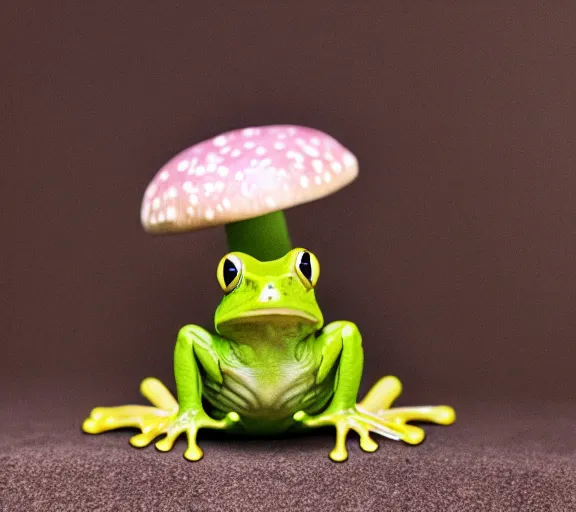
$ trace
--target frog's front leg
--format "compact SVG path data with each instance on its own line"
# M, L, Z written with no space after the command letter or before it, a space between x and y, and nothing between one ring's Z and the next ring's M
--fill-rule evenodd
M376 450L378 446L369 433L375 433L394 440L401 440L410 444L419 444L424 438L424 432L421 428L406 424L406 422L416 420L433 421L446 424L453 421L453 410L450 418L450 408L414 408L388 409L398 392L395 378L382 379L360 404L356 403L363 367L363 352L361 335L356 325L350 322L342 321L328 324L317 339L322 356L316 380L321 384L333 370L335 364L339 362L336 372L333 397L327 408L320 415L308 416L303 410L294 414L294 419L309 427L319 427L333 424L336 429L336 444L330 455L331 460L342 461L347 460L346 438L350 430L356 431L360 437L360 445L363 450L371 452Z
M141 392L156 407L142 406L99 407L93 410L90 416L83 424L83 431L94 434L123 427L138 427L142 432L129 439L132 446L143 447L148 445L162 433L166 436L154 445L161 451L170 451L180 434L186 433L188 440L188 448L184 455L189 460L199 460L203 454L196 441L198 430L202 428L225 429L232 427L240 419L237 413L231 412L221 420L212 419L204 410L202 404L202 383L199 363L208 376L217 382L222 382L218 356L214 342L214 337L207 331L195 325L189 325L182 328L179 332L174 354L174 367L179 404L165 387L156 379L145 379L141 386Z

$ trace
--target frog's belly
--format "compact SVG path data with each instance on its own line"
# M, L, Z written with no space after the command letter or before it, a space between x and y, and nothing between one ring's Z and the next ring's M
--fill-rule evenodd
M322 407L329 399L333 389L329 382L318 385L315 382L316 373L306 363L295 363L288 365L280 365L276 367L258 367L254 368L222 366L223 383L205 382L204 395L213 406L223 412L235 411L243 417L248 418L276 421L290 417L299 410L314 411Z

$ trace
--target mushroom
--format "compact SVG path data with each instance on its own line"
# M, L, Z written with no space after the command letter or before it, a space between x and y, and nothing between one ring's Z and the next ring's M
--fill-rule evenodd
M227 132L192 146L179 153L160 169L146 189L141 210L142 225L148 233L163 234L184 232L225 224L229 250L247 253L262 261L272 260L283 256L292 248L284 214L282 210L327 196L350 183L358 174L357 158L330 135L311 128L288 124L245 128Z

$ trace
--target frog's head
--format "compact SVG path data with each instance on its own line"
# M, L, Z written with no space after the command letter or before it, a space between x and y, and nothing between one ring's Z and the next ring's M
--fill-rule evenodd
M217 278L225 294L215 314L215 326L218 333L227 338L234 339L241 333L248 333L268 328L292 330L300 336L314 332L323 326L323 317L315 298L314 289L318 279L320 268L317 258L308 250L300 248L292 250L280 259L262 262L244 253L232 252L223 257L218 266Z

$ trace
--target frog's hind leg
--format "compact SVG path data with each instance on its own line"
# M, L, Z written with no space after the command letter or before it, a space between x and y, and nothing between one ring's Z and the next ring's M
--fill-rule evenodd
M178 411L178 403L172 394L158 379L148 378L142 381L140 388L142 395L150 401L153 406L130 405L111 407L98 407L92 410L89 417L83 423L82 428L85 433L96 434L116 429L131 427L140 429L141 433L134 436L129 440L133 446L140 447L148 446L158 435L166 432Z
M406 423L414 421L428 422L445 425L452 424L455 420L455 412L453 408L448 406L420 406L392 408L393 403L401 393L402 389L401 382L396 377L387 376L380 379L357 405L358 410L365 414L372 416L390 425L394 424L394 429L398 434L400 439L410 444L418 444L423 441L425 436L424 429Z

